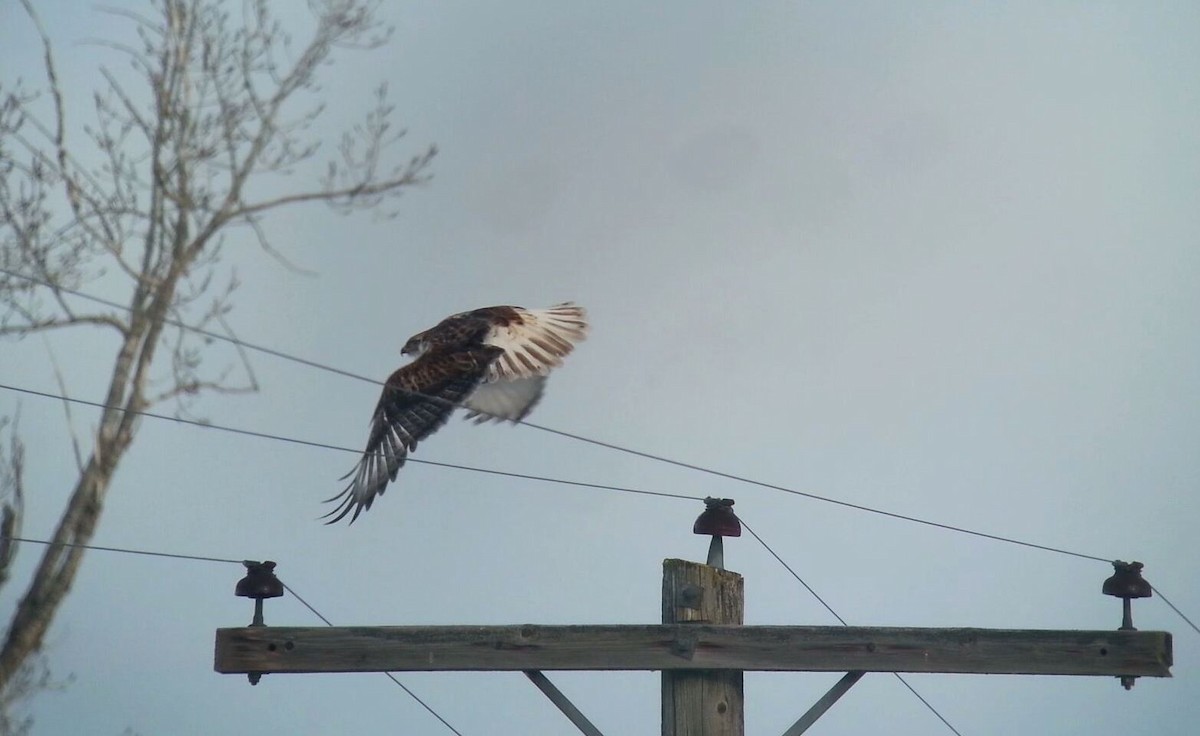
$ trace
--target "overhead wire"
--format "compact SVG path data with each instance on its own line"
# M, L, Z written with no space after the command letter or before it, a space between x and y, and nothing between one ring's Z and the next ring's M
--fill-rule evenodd
M566 480L525 474L470 467L434 461L421 461L434 466L479 472L524 479L567 484L574 486L696 501L703 500L701 497ZM136 411L137 415L173 421L189 425L227 431L238 434L341 451L359 452L354 449L267 433L230 427L145 411ZM760 544L836 618L845 626L846 621L742 519L742 524ZM185 559L235 563L240 561L220 558L164 553L69 543L59 544L118 552ZM458 730L390 672L383 673L456 736L463 736ZM0 388L31 394L40 397L74 402L99 408L106 408L102 403L0 384ZM934 706L897 673L893 673L923 704L957 736L962 735ZM305 607L328 626L333 623L284 582L283 587ZM48 542L12 537L14 541Z
M914 523L1017 545L1098 561L1109 562L1107 558L1024 541L827 497L726 472L562 430L525 420L516 420L517 424L557 436L728 480ZM232 336L189 325L180 321L167 318L164 323L213 339L228 342L239 347L342 376L382 386L384 382L329 365L290 354ZM54 290L120 310L129 311L129 306L80 291L52 284L47 281L0 266L0 273L29 281ZM257 436L266 436L243 430L233 430ZM297 440L301 444L323 445ZM436 400L440 397L426 397Z
M166 558L239 564L240 560L225 558L98 545L48 541L23 537L10 537L13 541L86 548L95 550ZM753 538L843 626L849 626L848 622L788 563L775 550L743 517L738 515L739 522ZM559 483L624 492L639 493L688 500L703 500L698 497L661 493L593 483L577 483L560 479L500 472L499 474ZM958 736L962 736L960 731L925 697L899 673L892 673L913 696L951 731ZM435 710L390 672L383 672L386 676L457 736L463 736L459 731ZM334 626L332 622L289 585L281 582L284 588L315 616L328 626ZM1154 590L1170 608L1195 630L1195 624L1155 587ZM458 469L469 469L462 466L444 463L432 463L440 466Z
M849 626L848 622L805 580L749 525L741 515L736 515L743 528L776 560L843 626ZM923 696L899 672L893 672L894 677L898 680L936 717L952 732L958 736L962 736L961 732L929 701Z
M238 564L242 564L246 561L226 558L118 547L38 539L13 536L6 538L13 541L44 545L69 547L108 552L183 560ZM405 685L389 671L383 673L413 699L418 704L457 736L464 735L413 691ZM332 622L288 584L280 579L283 588L289 593L306 609L328 626L335 626Z
M8 537L11 541L53 546L61 546L115 553L180 560L212 562L227 564L243 564L244 560L228 558L103 545L46 540L17 536ZM848 625L845 619L816 592L743 518L739 517L741 524L759 543L769 553L843 625ZM420 697L390 672L383 673L456 736L464 736L456 728ZM333 622L296 591L292 586L280 579L282 585L300 604L327 626L334 627ZM897 673L893 673L927 708L958 736L962 735L941 713ZM609 490L628 490L610 486Z
M99 408L113 408L146 417L246 436L342 452L361 453L360 449L200 421L143 410L133 410L68 396L0 383L0 388L29 395ZM580 481L413 458L408 458L408 462L464 471L600 490L608 490L641 495L699 501L704 498L697 496ZM815 495L796 492L800 495L855 509L869 511L889 517L921 523L933 527L1039 550L1107 563L1113 561L1107 558L1001 536L907 516ZM1191 628L1200 634L1200 628L1176 606L1160 593L1162 600ZM791 491L780 486L779 490Z
M809 593L815 599L836 619L844 626L848 626L847 621L821 596L760 536L754 530L741 515L737 515L742 527L746 529L770 555L782 565Z
M753 480L670 460L663 461L701 470L711 474L826 503L931 527L991 540L1101 562L1112 562L1108 558L1012 538L898 513ZM0 383L0 389L104 409L113 409L151 418L170 421L193 426L299 445L359 454L363 450L282 435L217 424L143 410L136 410L89 400ZM434 462L410 457L405 462L434 465L534 480L560 481L521 474ZM642 490L633 490L638 493L703 500L699 497ZM572 485L587 486L587 484L573 481Z
M1165 596L1157 586L1151 585L1151 590L1177 615L1192 629L1198 634L1200 634L1200 627L1169 599Z
M400 681L393 673L386 671L382 673L399 687L436 719L457 736L463 736L463 734L414 692ZM284 582L283 587L290 593L305 607L329 627L334 627L333 623Z
M213 562L235 564L242 564L244 560L157 551L61 541L45 540L16 536L7 536L6 539L16 542L20 542L50 546L57 546L126 554L197 561Z
M432 461L418 461L435 466L581 487L687 500L704 500L700 497L539 476ZM356 449L203 422L138 410L138 415L267 439L348 452L359 452ZM743 518L738 517L743 526L768 553L775 559L833 616L843 625L848 625L847 621L770 546ZM62 542L57 544L106 551L183 559L231 563L241 562L231 559ZM892 674L936 717L957 736L962 734L944 716L899 673ZM463 736L459 731L390 672L384 672L386 676L456 735ZM105 404L1 384L0 388L22 392L46 398L79 403L104 409ZM333 626L332 622L284 582L284 587L305 607L328 626ZM1164 602L1195 630L1195 624L1164 596ZM44 544L56 543L13 536L12 540ZM1053 551L1059 550L1038 545L1042 549Z
M517 424L523 424L533 429L581 442L662 463L742 483L801 497L833 504L848 508L932 527L1011 544L1099 562L1110 562L1109 558L1086 554L1053 546L1034 543L977 530L890 511L819 495L776 484L767 483L740 475L681 461L612 443L543 425L520 419ZM383 382L326 364L300 357L255 343L245 341L231 335L225 335L168 318L163 321L181 330L188 330L211 339L229 342L237 346L309 367L365 382L379 385ZM681 493L672 493L586 483L519 473L500 471L489 468L480 468L457 465L450 463L422 460L413 458L408 461L428 465L458 469L465 471L487 473L522 479L544 481L548 483L559 483L595 489L615 490L653 496L693 499L701 499L694 496L686 496ZM210 424L168 415L149 412L137 412L152 418L173 420L181 423L238 433L242 435L257 437L327 449L332 449L356 453L360 450L284 436L268 433ZM41 279L0 267L0 272L64 293L127 312L130 307L70 288L59 287ZM4 385L0 385L0 388L5 388L67 401L73 401L103 408L101 403L80 400ZM1176 615L1198 634L1200 628L1173 603L1155 588L1153 588ZM796 577L823 606L829 607L782 559L774 555ZM766 548L766 543L755 534L756 539ZM920 696L914 689L913 694ZM768 551L775 553L767 547Z
M97 408L112 408L139 416L240 435L323 449L360 454L360 449L218 424L143 410L134 410L93 401L0 383L0 390L7 390L44 398L64 401ZM642 495L697 501L704 501L703 497L674 493L609 485L529 474L414 458L408 458L406 462L471 472L579 487L623 492Z
M382 381L290 354L264 346L247 342L233 336L216 332L182 322L169 317L164 317L162 322L176 328L189 331L207 338L227 342L231 344L288 361L358 380L383 386ZM0 273L34 283L49 289L126 312L132 311L129 306L78 290L51 283L43 279L0 266Z
M988 539L1100 562L1111 562L1108 558L1007 537L958 526L850 502L759 480L656 454L585 436L522 419L515 423L540 431L648 460L659 462L724 479L805 498L895 519ZM314 360L310 360L235 337L196 327L167 317L163 321L175 328L192 331L196 334L231 343L236 346L338 375L384 386L384 382ZM48 288L118 310L131 311L128 306L74 289L59 286L37 277L0 267L0 272ZM322 448L330 446L296 440L299 444L312 444ZM231 430L258 436L265 436L246 430ZM427 398L437 400L436 395Z

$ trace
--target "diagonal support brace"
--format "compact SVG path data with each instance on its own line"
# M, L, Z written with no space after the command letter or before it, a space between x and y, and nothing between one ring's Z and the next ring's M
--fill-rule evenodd
M865 673L864 671L852 671L847 673L794 724L782 736L800 736L812 725L855 684L859 681Z
M540 670L525 670L524 673L533 684L586 736L604 736Z

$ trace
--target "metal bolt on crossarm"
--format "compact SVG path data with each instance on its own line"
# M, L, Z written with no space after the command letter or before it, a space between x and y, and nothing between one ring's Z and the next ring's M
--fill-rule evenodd
M1144 598L1152 596L1152 586L1142 576L1143 563L1134 561L1128 563L1118 560L1113 562L1114 574L1104 581L1101 591L1106 595L1121 598L1123 603L1123 611L1121 631L1136 631L1132 621L1131 600L1135 598ZM1131 689L1136 678L1123 675L1120 679L1125 690Z
M740 520L732 510L734 499L722 499L707 497L705 501L706 508L695 521L693 528L695 534L712 536L708 553L707 565L724 570L723 549L723 537L740 537L742 532Z
M235 586L235 595L254 599L255 603L253 619L249 626L256 627L264 627L263 608L263 600L282 596L284 592L283 583L274 575L275 562L271 561L262 562L246 560L243 563L248 573ZM263 673L250 671L247 676L251 685L257 685Z

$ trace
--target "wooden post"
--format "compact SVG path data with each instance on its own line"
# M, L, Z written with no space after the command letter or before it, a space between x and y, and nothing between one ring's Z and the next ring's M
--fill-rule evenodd
M662 676L662 736L744 736L743 672L739 670L664 670ZM742 575L703 564L677 559L668 559L664 561L662 615L663 624L742 624L744 613L744 585ZM683 637L676 643L673 653L689 661L695 655L696 641Z

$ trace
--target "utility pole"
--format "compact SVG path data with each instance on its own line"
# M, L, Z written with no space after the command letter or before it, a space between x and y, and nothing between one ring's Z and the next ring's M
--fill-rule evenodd
M734 669L689 669L685 670L664 670L662 676L662 736L744 736L743 671ZM677 624L681 635L674 642L674 654L688 660L694 659L701 638L688 636L688 628L700 624L720 624L741 626L744 614L743 579L739 574L703 564L668 558L663 564L663 598L662 618L665 625Z
M694 533L711 536L707 565L676 559L665 560L663 564L662 624L717 624L742 625L744 617L744 581L741 575L724 569L723 536L741 536L741 524L732 510L733 500L708 498L705 510L693 525ZM663 670L661 703L663 736L744 736L744 705L743 670ZM691 659L695 653L695 642L686 640L678 653Z
M1138 563L1114 562L1115 574L1103 584L1103 593L1123 599L1123 622L1120 630L1009 630L966 628L744 626L743 577L723 568L723 538L741 535L730 499L709 499L693 531L712 536L707 565L670 558L663 563L662 625L594 625L282 627L264 625L262 602L284 593L270 562L246 563L249 574L238 584L236 594L255 599L255 618L250 626L216 630L215 671L248 675L252 685L265 673L393 672L404 671L522 671L585 736L602 734L543 673L554 670L659 670L662 672L662 736L744 736L743 671L840 671L846 674L783 735L798 736L868 672L1118 676L1128 690L1136 677L1171 677L1172 643L1169 632L1138 631L1132 626L1131 599L1151 595Z

